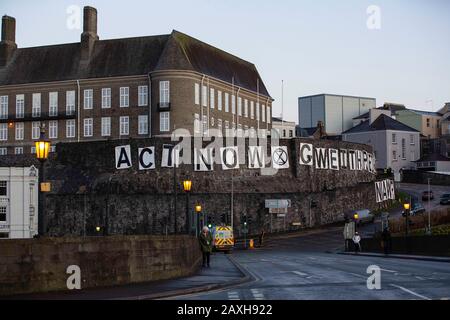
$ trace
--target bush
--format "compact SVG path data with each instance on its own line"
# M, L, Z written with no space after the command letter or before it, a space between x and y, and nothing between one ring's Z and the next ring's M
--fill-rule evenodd
M430 219L433 232L439 232L439 234L443 234L440 232L447 232L450 223L450 208L445 209L435 210L431 211ZM426 212L422 214L417 216L409 217L410 224L409 226L409 230L411 234L418 233L425 230L420 230L428 227L428 215ZM393 219L389 219L389 226L392 234L399 233L404 234L406 222L404 217ZM438 227L442 227L442 229L437 229Z

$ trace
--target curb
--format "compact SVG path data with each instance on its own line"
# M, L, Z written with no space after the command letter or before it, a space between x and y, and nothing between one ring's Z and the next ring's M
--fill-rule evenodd
M388 258L386 259L393 258L397 259L414 260L428 261L437 262L450 263L450 258L443 257L421 256L412 256L404 255L390 254L388 255L372 253L360 253L356 254L351 252L337 252L337 254L346 255L360 256L373 257Z
M235 259L230 256L227 257L243 276L239 279L231 281L224 283L217 284L213 284L191 288L178 290L169 291L155 294L142 295L131 297L115 298L111 300L152 300L165 299L199 293L231 287L245 283L250 281L254 279L248 272L235 261Z

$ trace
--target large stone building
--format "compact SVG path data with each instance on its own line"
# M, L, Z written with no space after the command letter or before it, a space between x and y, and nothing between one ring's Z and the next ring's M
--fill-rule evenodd
M28 48L18 48L15 38L16 20L5 15L2 20L2 40L0 44L0 155L15 153L17 154L34 152L33 141L39 138L39 127L44 124L52 144L63 142L93 141L124 138L144 138L170 135L174 129L187 129L191 134L208 135L211 128L222 130L233 129L237 135L253 128L262 134L271 129L272 100L254 64L248 62L177 31L164 35L108 40L100 40L97 31L97 12L95 8L85 6L83 31L80 43L74 43Z

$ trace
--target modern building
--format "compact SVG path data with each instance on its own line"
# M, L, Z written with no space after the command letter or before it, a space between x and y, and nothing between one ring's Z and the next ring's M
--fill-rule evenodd
M37 234L38 228L38 170L33 167L0 167L0 238L4 239L7 238L13 239L22 238L31 238Z
M285 121L280 118L274 117L272 117L272 129L276 130L278 133L280 138L285 139L291 139L296 137L296 124L295 122Z
M428 139L435 139L440 137L440 122L442 117L442 113L425 111L410 109L406 109L402 110L395 111L395 119L421 132L422 135Z
M450 157L450 102L445 104L445 106L438 111L441 115L442 113L441 126L440 150L440 154L441 154L445 156Z
M339 135L343 132L353 127L353 118L365 114L371 109L376 108L376 98L370 98L327 94L322 94L318 95L299 97L299 124L300 128L311 128L316 127L319 121L323 122L327 133L331 135Z
M416 161L417 170L426 171L440 172L444 172L449 173L450 171L450 158L444 156L440 154L430 154L432 155L427 155L423 157Z
M416 169L415 161L420 158L420 133L419 131L404 124L383 113L381 115L374 113L372 114L376 115L369 120L362 123L357 126L346 131L342 135L343 141L353 142L371 145L373 147L376 158L376 165L377 169L391 168L397 174L403 169Z
M254 64L177 31L163 35L107 40L100 40L97 31L97 12L95 8L85 6L83 31L80 42L29 48L18 48L15 39L16 20L6 15L2 20L2 37L0 45L0 154L34 152L33 141L39 138L39 127L45 123L48 136L54 145L59 142L72 142L159 136L169 136L174 129L186 129L190 134L209 135L212 128L222 131L229 129L237 133L253 128L263 134L271 128L272 100Z

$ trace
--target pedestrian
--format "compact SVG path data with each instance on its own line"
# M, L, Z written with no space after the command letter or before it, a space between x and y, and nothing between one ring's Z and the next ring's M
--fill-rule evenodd
M360 252L361 252L361 246L360 244L361 238L358 232L355 232L355 234L352 239L355 247L355 253Z
M382 233L382 243L384 251L384 254L388 254L390 252L391 246L391 234L388 228L385 228Z
M208 227L204 226L202 230L202 232L199 237L200 248L201 248L203 258L203 262L202 266L205 267L210 267L210 255L212 251L212 245L213 239Z
M263 228L259 236L259 247L262 247L265 233L265 231Z

